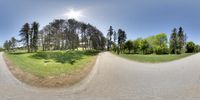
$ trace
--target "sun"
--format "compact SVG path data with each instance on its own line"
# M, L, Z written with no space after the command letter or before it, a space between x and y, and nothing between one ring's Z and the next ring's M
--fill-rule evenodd
M68 19L73 19L80 20L81 17L84 17L82 13L82 11L76 11L73 9L71 9L64 15L67 16Z

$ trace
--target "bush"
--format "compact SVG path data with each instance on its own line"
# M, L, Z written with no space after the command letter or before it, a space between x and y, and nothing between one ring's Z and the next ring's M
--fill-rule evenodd
M186 46L187 51L185 52L190 53L196 52L195 51L195 43L191 42L188 42Z
M68 63L73 64L77 61L76 60L82 59L82 57L86 55L87 56L91 56L95 55L99 53L99 51L95 50L89 50L85 51L74 51L58 52L38 52L31 57L33 57L39 59L44 59L49 60L47 59L52 59L58 62L63 63Z
M195 52L200 52L200 46L198 45L196 45L195 48Z
M155 53L159 55L164 54L169 54L169 49L166 47L164 47L160 46L162 47L157 47L155 51Z
M146 54L153 54L154 52L153 47L149 47L146 52Z
M2 48L0 48L0 52L3 51L5 50Z

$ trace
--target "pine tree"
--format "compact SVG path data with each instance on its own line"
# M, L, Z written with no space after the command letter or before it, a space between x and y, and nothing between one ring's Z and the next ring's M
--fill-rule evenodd
M172 33L170 39L170 49L172 54L177 54L177 29L175 27L172 31Z
M20 31L20 36L22 37L21 41L25 42L27 50L28 50L29 53L30 51L30 45L29 40L30 42L30 35L29 37L30 32L30 28L29 23L25 23Z

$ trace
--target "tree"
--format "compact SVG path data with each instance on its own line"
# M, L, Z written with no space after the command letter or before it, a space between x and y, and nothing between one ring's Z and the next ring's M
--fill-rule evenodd
M107 50L109 51L111 47L112 40L112 36L114 32L113 33L113 29L111 25L110 27L107 34Z
M113 38L114 41L112 42L116 43L117 39L117 35L116 31L114 31Z
M30 38L29 33L30 35L30 27L28 23L25 23L20 31L20 35L22 39L20 40L24 42L25 42L27 50L28 50L29 53L30 51L30 43L29 45Z
M152 48L155 53L163 54L167 54L166 53L165 51L166 51L167 48L168 49L167 45L168 41L167 36L165 33L159 33L161 34L156 34L158 35L151 36L145 39L148 41ZM162 50L164 49L165 49L166 50Z
M0 48L0 52L4 51L4 50L1 46Z
M31 48L32 47L31 49L36 52L38 49L38 39L39 27L39 23L35 22L32 23L32 29L31 27L33 36L31 40L32 40L31 43L32 41L31 45L32 44Z
M86 47L95 49L99 49L103 50L105 48L105 44L106 40L101 31L100 31L95 27L90 24L85 24L84 22L80 22L73 19L66 20L60 19L56 19L58 20L55 20L48 25L47 25L41 30L39 36L40 34L39 41L41 41L41 43L44 51L45 50L50 50L51 48L55 50L66 50L70 49L75 50L73 49L78 49L79 46L84 47L86 50Z
M149 42L145 39L141 41L140 49L143 51L143 54L147 54L147 51L150 46Z
M124 32L122 29L119 29L118 32L118 42L119 50L121 53L123 49L124 51L124 44L126 40L127 37L126 36L125 30Z
M10 50L10 46L12 45L10 45L8 40L7 39L4 43L3 47L5 47L3 48L9 52Z
M126 41L125 46L126 49L128 49L129 55L130 53L133 48L133 44L131 40L127 40L129 41Z
M172 33L170 39L170 52L173 54L177 54L177 40L178 42L177 37L177 29L175 27L172 31Z
M135 54L138 53L139 53L140 49L140 45L142 40L143 39L139 38L133 41L133 49Z
M185 35L182 27L180 27L177 35L177 48L179 53L180 53L184 50L182 50L184 47L186 40L186 35Z
M86 36L87 24L83 23L81 23L81 38L82 46L85 50L86 48L86 43L87 41Z
M117 40L117 35L116 31L114 31L113 38L113 49L115 53L117 50L117 42L116 44Z
M55 19L54 21L50 23L51 27L50 31L51 29L53 37L53 39L52 37L54 44L53 43L54 47L53 49L56 50L60 50L61 48L62 46L63 48L63 44L60 44L64 42L63 41L64 36L63 38L64 28L65 20L61 19ZM73 28L72 26L71 30Z
M186 45L186 49L187 51L185 52L190 53L196 52L195 51L195 43L194 43L191 41L187 43Z
M198 52L200 52L200 45L195 45L195 50L196 54Z
M17 41L14 36L13 38L12 36L11 41L11 47L14 51L14 49L16 46Z

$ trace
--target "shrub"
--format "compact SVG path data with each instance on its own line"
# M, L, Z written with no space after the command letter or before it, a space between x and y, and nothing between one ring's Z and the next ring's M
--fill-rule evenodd
M155 53L159 55L164 54L169 54L169 49L166 47L160 46L162 47L157 47L155 51Z
M186 46L187 51L185 52L190 53L196 52L195 51L195 43L191 42L188 42Z
M82 57L86 55L87 56L91 56L95 55L99 53L99 51L95 50L88 50L86 51L74 51L58 52L38 52L31 57L33 57L39 59L52 59L58 62L63 63L68 63L73 64L77 61L76 60L82 59Z
M146 52L146 54L153 54L154 52L153 47L149 47Z

